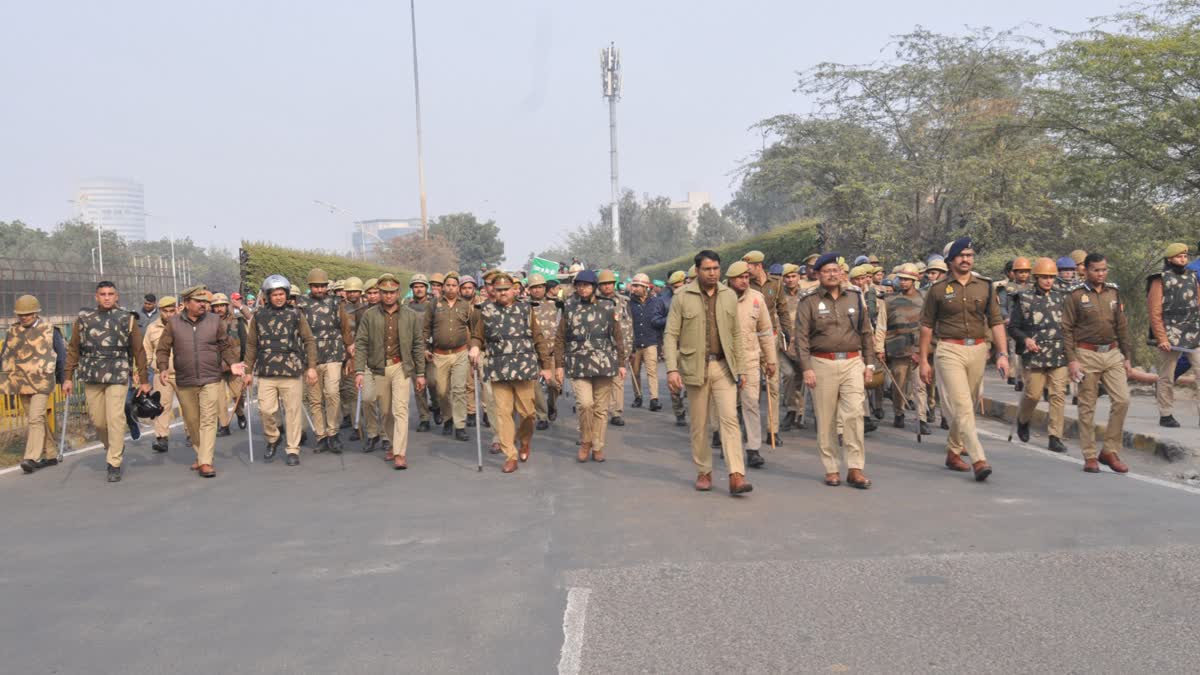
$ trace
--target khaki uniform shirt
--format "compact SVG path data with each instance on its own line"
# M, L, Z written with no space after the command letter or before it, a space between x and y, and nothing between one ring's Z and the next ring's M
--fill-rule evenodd
M777 352L774 347L773 328L769 316L769 306L762 294L750 287L739 297L737 312L740 329L743 339L742 344L746 354L745 367L748 372L752 372L760 366L760 358L766 364L775 365L777 361Z
M991 328L1004 323L999 302L995 296L991 282L986 278L972 275L965 287L952 277L937 282L927 291L921 319L922 326L932 329L939 340L952 339L972 339L981 340L989 337Z
M457 349L466 345L470 336L469 324L471 315L474 310L470 303L457 298L453 304L442 298L426 312L424 319L424 329L426 342L430 341L434 349L448 350Z
M798 358L802 370L812 370L811 362L814 352L840 353L845 352L860 352L865 364L872 366L875 362L873 327L868 317L864 315L864 307L861 295L857 288L841 290L836 300L829 291L822 289L811 292L802 297L798 306L796 340Z
M1067 297L1064 307L1062 329L1068 362L1077 361L1076 351L1080 343L1095 345L1108 345L1117 342L1125 359L1130 360L1132 354L1126 317L1116 289L1107 285L1098 289L1084 285L1076 288Z

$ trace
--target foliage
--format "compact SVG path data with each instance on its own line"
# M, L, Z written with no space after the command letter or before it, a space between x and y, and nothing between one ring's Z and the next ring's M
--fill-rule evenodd
M418 233L394 238L388 243L386 250L380 252L380 258L385 265L400 267L427 274L442 273L459 269L459 261L454 247L446 237L440 234L436 235L431 232L427 240Z
M239 284L239 273L237 260L232 252L224 248L213 248L207 249L198 246L189 238L174 240L174 250L177 263L186 259L193 283L203 283L211 289L222 291L237 289ZM150 256L162 258L165 262L170 259L172 246L170 239L164 238L157 241L132 242L128 245L130 256Z
M767 233L712 248L720 255L723 267L739 259L752 249L762 251L768 264L788 262L800 263L807 255L820 251L819 236L815 220L810 219L792 223L774 229ZM686 271L692 264L697 249L674 259L656 264L640 267L635 271L647 273L651 278L666 279L672 271L681 270Z
M364 280L389 272L395 274L403 286L407 286L407 281L411 273L401 269L368 263L331 253L284 248L270 243L242 241L242 249L249 255L245 265L245 274L243 292L260 288L264 278L272 274L282 274L295 284L302 287L309 271L316 267L325 270L332 279L343 279L350 276L357 276Z
M473 213L457 213L440 216L430 226L429 231L431 240L435 236L441 236L450 243L456 255L457 266L465 270L473 270L497 265L504 257L504 244L500 237L499 229L494 220L479 222ZM442 269L452 269L453 265Z
M745 233L742 228L711 205L703 205L697 215L697 227L692 239L692 247L697 248L716 246L735 241L743 237Z

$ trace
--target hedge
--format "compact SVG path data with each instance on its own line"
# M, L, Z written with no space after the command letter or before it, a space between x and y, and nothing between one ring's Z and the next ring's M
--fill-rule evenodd
M760 235L717 247L713 249L721 256L722 265L726 266L752 250L762 251L768 264L788 262L799 264L810 254L819 252L819 237L816 220L795 221ZM688 255L640 269L652 278L666 280L671 272L677 270L685 271L692 266L695 252Z
M281 274L294 284L305 290L305 281L310 270L319 267L328 273L331 281L356 276L365 281L389 272L397 276L405 288L412 273L404 270L382 266L324 252L298 250L281 247L267 243L242 241L241 249L249 256L244 264L243 291L254 291L260 287L264 278L272 274Z

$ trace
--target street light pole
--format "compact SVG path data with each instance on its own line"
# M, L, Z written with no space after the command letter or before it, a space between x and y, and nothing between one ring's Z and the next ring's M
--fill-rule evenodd
M611 202L610 208L614 242L614 249L619 255L621 248L619 214L619 195L616 104L620 97L621 89L620 54L612 42L609 47L603 49L601 55L603 93L609 103L610 125L610 158Z
M415 116L417 147L419 193L423 240L428 238L428 219L425 181L423 165L423 154L421 124L421 111L419 87L419 73L417 51L417 36L415 12L415 0L410 0L410 6L412 41L414 80Z

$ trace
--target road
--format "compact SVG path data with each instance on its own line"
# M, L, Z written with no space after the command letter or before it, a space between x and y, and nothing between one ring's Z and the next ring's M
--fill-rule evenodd
M32 476L0 475L4 563L0 575L0 671L16 673L360 673L409 672L514 673L579 672L1194 672L1200 594L1200 490L1109 473L1092 475L1039 449L1002 442L1007 429L987 422L985 443L996 472L986 484L943 469L942 431L918 446L913 435L886 427L868 437L869 491L823 486L812 431L789 433L764 470L751 472L756 491L744 498L729 497L722 479L712 493L695 493L685 430L675 427L668 411L627 410L628 427L610 430L609 462L577 464L569 403L555 426L536 435L532 459L512 476L501 475L499 456L485 456L485 472L475 472L475 444L413 433L408 472L392 471L380 454L304 455L301 467L247 461L245 432L219 441L216 480L196 479L178 428L167 456L153 454L147 438L130 447L123 483L105 484L103 453L93 451Z

